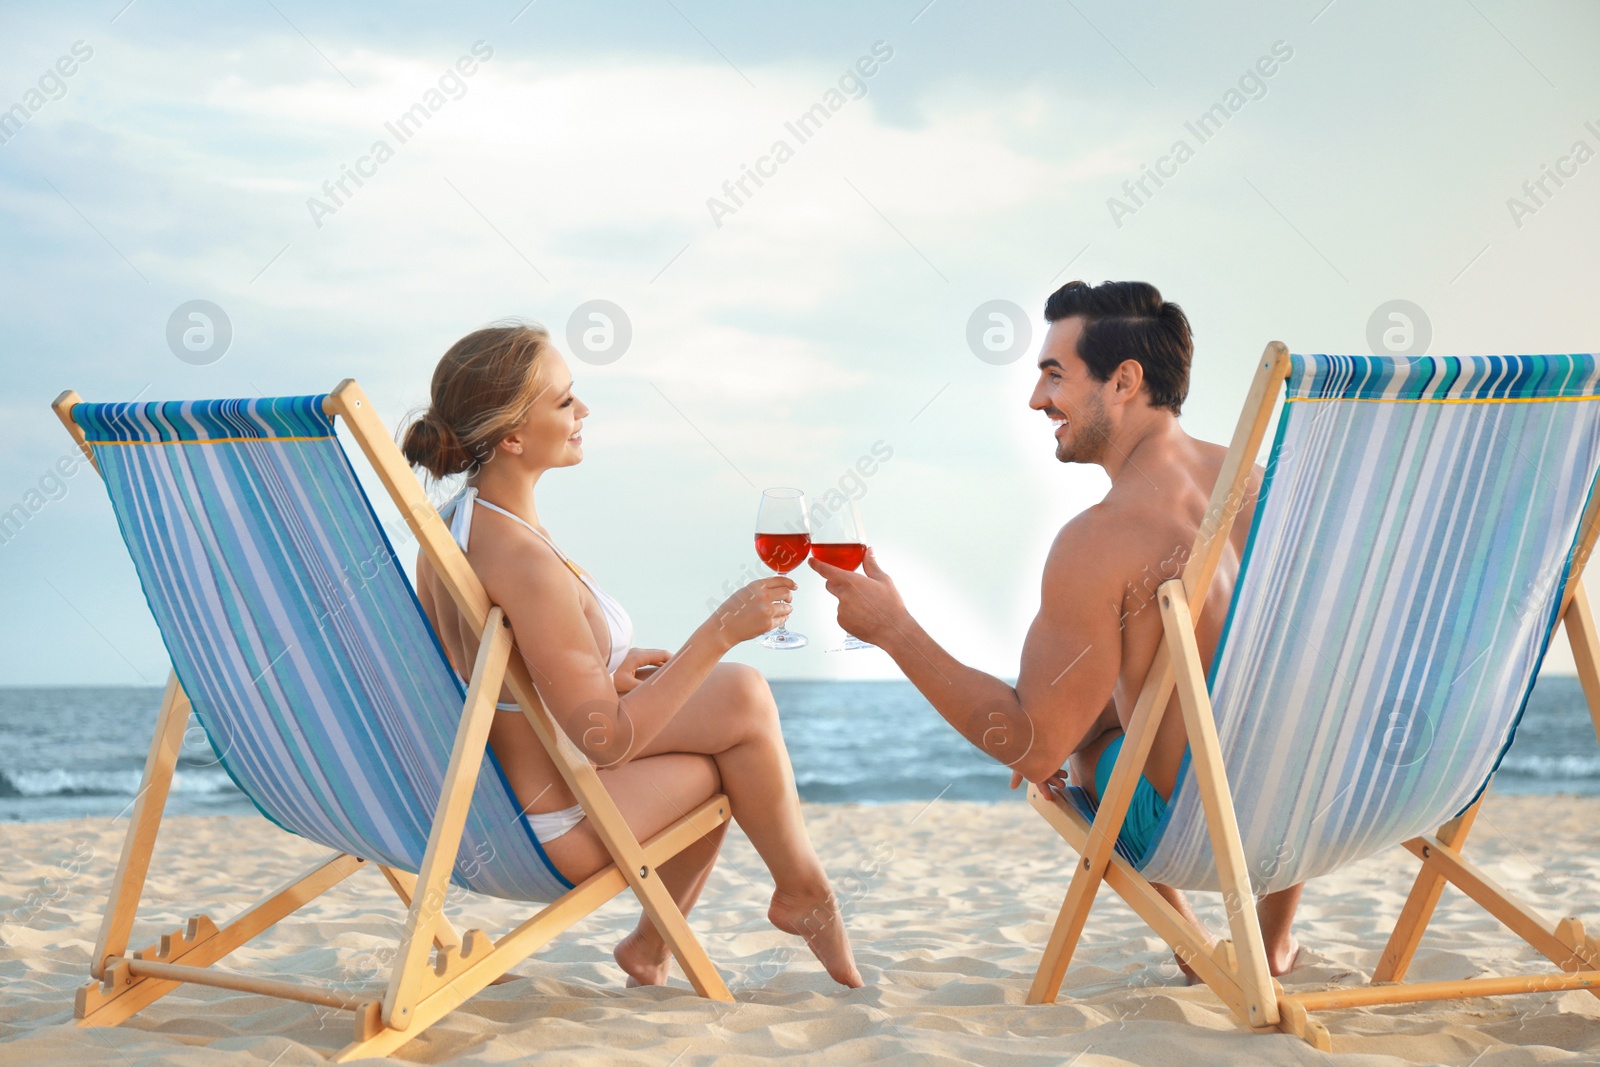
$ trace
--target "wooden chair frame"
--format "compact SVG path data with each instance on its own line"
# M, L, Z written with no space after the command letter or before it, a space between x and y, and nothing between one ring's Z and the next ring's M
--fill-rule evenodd
M1234 521L1243 504L1253 466L1292 362L1285 346L1272 341L1263 355L1183 575L1163 583L1158 591L1164 633L1128 725L1122 749L1092 823L1062 799L1030 786L1029 801L1081 857L1028 995L1028 1003L1054 1003L1101 882L1105 880L1246 1025L1256 1031L1293 1033L1326 1052L1332 1048L1327 1028L1307 1013L1359 1006L1584 988L1600 997L1600 945L1574 917L1552 922L1517 900L1460 854L1484 797L1436 832L1404 843L1423 863L1369 987L1287 994L1270 974L1190 607L1204 601ZM1115 844L1162 718L1175 688L1182 713L1194 772L1217 865L1231 937L1207 950L1207 936L1171 905L1140 872L1115 852ZM1445 982L1401 982L1447 881L1468 896L1560 968L1554 973ZM1600 530L1600 494L1591 490L1560 606L1590 713L1600 736L1600 639L1580 578Z
M699 996L732 1002L731 995L657 873L659 865L731 818L727 796L715 795L646 842L636 839L591 764L543 706L502 611L490 602L480 582L356 381L346 379L325 399L325 413L342 419L384 485L462 614L482 635L461 718L419 874L378 866L408 911L387 989L346 993L322 985L258 978L215 968L211 965L368 863L351 854L333 853L219 927L203 913L145 949L129 953L127 947L189 715L190 703L175 674L169 680L90 967L92 981L77 991L75 1010L78 1026L115 1025L186 982L285 998L355 1012L354 1039L334 1056L336 1062L391 1053L491 983L506 980L508 970L625 889L632 889ZM458 935L442 910L502 684L508 686L614 861L494 941L476 928ZM71 414L80 397L68 390L52 407L92 464L92 454Z

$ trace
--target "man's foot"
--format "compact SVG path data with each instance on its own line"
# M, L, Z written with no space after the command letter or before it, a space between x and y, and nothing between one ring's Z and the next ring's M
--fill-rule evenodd
M1296 938L1291 934L1281 949L1275 950L1269 946L1268 953L1269 972L1274 977L1279 977L1288 973L1294 969L1297 963L1300 952L1300 946Z
M1198 974L1192 969L1186 961L1183 955L1174 952L1174 958L1177 965L1185 977L1186 985L1192 986L1200 983L1202 980Z
M671 959L670 951L664 943L648 938L636 929L620 942L613 954L616 961L628 975L627 987L666 985L670 969Z
M864 983L856 967L836 898L825 886L820 894L792 895L775 890L769 910L769 919L780 931L801 936L834 980L849 988L861 988Z

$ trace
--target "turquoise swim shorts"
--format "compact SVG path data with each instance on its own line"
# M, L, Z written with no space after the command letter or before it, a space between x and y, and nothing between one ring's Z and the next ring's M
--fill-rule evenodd
M1139 859L1143 858L1167 809L1167 802L1141 773L1119 837L1120 843L1130 854ZM1124 740L1124 735L1119 734L1101 753L1094 774L1094 783L1097 800L1103 798Z

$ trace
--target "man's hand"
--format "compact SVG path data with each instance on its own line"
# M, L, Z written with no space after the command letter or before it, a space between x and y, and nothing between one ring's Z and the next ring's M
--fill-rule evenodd
M837 621L846 632L860 639L883 647L890 636L896 633L906 615L904 604L893 582L877 562L872 548L867 548L860 574L821 562L814 557L809 560L809 566L826 580L826 589L839 600Z
M643 679L636 677L635 672L643 666L661 667L669 657L667 650L630 648L623 662L613 675L614 686L618 695L626 694L642 683Z
M1044 781L1037 784L1043 793L1059 792L1071 784L1066 770L1064 769L1053 774ZM1010 789L1015 790L1023 783L1024 777L1021 772L1013 770L1011 776Z

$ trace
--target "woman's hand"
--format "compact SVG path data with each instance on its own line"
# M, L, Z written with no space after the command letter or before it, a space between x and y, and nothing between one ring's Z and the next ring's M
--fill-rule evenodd
M637 677L635 672L643 666L660 667L669 657L667 650L630 648L623 662L612 676L615 689L618 695L626 694L641 684L644 679Z
M753 582L738 590L719 607L710 620L730 647L768 632L788 617L792 610L791 596L797 584L788 577L770 577Z

